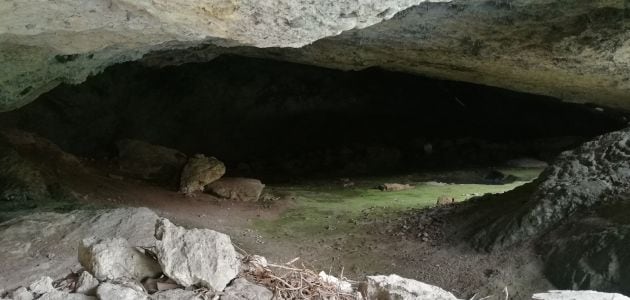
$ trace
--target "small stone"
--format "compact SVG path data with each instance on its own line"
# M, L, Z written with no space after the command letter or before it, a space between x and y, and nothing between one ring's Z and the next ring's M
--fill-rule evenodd
M407 300L420 299L443 300L459 300L452 294L438 287L427 284L414 280L401 277L397 275L392 275L386 276L381 275L377 276L367 276L367 299L394 299Z
M94 295L96 294L96 290L99 284L100 284L98 280L92 276L89 272L85 271L83 271L79 277L77 283L77 287L75 292L87 295Z
M52 284L53 284L53 282L52 278L45 276L44 276L30 285L29 288L33 293L40 295L55 291L55 289Z
M103 300L147 300L150 298L148 296L140 286L132 282L128 282L116 283L105 282L100 285L97 290L97 295L98 299Z
M193 292L181 289L170 289L172 290L161 291L154 294L150 296L150 300L200 300L205 299Z
M396 191L400 191L409 189L413 189L414 187L408 184L390 183L386 183L379 186L378 185L378 189L382 191L389 191L387 192Z
M224 293L220 299L223 300L267 300L272 299L273 293L268 289L262 286L257 285L250 282L243 278L238 278L233 281L231 285L224 289Z

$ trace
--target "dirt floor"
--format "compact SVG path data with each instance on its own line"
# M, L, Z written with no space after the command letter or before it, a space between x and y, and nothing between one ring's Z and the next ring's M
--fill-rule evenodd
M275 201L263 203L241 203L222 200L206 194L199 194L191 198L169 189L116 175L114 168L104 162L84 161L82 172L61 172L60 181L71 189L80 200L76 207L119 207L124 206L147 207L181 225L202 228L208 228L229 234L237 246L249 253L263 255L276 264L298 259L308 267L352 278L360 278L365 275L394 273L442 287L463 298L491 296L487 299L504 299L505 287L510 292L510 299L525 299L534 292L553 288L542 276L540 260L525 246L505 253L480 253L469 248L461 241L447 241L441 238L444 228L457 228L458 224L435 222L428 228L410 228L426 211L420 209L434 206L439 195L451 196L460 201L487 193L501 193L519 186L536 177L542 169L500 169L503 173L517 176L521 180L507 184L479 184L488 169L431 172L385 177L336 179L269 185L265 188L265 193L274 197ZM415 188L394 192L386 192L376 189L377 185L391 182L410 184Z

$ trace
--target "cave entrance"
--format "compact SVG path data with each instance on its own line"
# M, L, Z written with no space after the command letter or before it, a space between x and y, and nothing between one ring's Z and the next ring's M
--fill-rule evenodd
M433 206L438 202L462 201L486 193L501 193L533 180L556 155L600 134L625 127L626 113L589 105L565 103L555 99L472 84L437 80L377 69L342 71L284 62L235 56L222 56L208 63L155 68L134 62L115 66L77 86L62 85L19 110L0 114L0 124L5 136L3 143L16 149L14 160L36 171L4 174L3 219L31 209L70 209L82 205L148 206L186 225L214 228L231 234L239 242L257 244L260 252L279 261L299 252L305 258L327 251L331 259L345 259L349 273L389 272L409 275L420 262L404 267L400 257L375 261L373 256L386 251L378 234L406 239L387 223L408 209ZM232 196L199 194L189 199L176 192L181 169L171 164L199 153L218 158L226 165L225 177L258 179L267 185L260 195L253 186L256 201L245 204L224 199ZM129 157L142 160L124 165L121 153L130 140L169 148L142 149ZM283 240L275 246L260 250L264 239ZM249 187L237 186L235 192L250 196ZM435 238L420 232L417 238L425 243ZM320 261L320 269L327 269L332 261ZM17 175L19 185L6 179ZM437 276L427 281L441 283ZM412 274L417 278L434 274ZM454 283L442 282L445 288Z

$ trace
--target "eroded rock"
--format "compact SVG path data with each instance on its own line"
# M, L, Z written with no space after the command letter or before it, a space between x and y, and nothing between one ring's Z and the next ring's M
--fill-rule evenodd
M139 280L149 277L155 277L161 275L161 269L158 263L133 246L126 240L122 238L114 238L101 240L93 237L91 238L83 239L79 247L79 260L84 268L100 281L111 280L122 278L129 278Z
M148 180L171 185L177 185L181 173L187 161L187 157L185 154L173 149L137 140L126 139L116 142L119 153L119 164L122 171L137 178Z
M96 300L97 298L92 296L88 296L83 294L77 293L71 293L59 291L55 291L43 295L39 298L37 299L46 300ZM116 299L111 299L114 300Z
M180 289L171 289L173 290L161 291L151 295L150 298L152 300L201 300L205 299L198 295L194 292Z
M227 287L225 289L223 294L220 299L223 300L269 300L273 298L273 293L268 289L250 282L243 278L237 278Z
M247 178L222 178L211 183L205 187L205 191L214 195L227 199L246 202L256 202L260 197L265 186L260 180Z
M159 216L147 208L125 208L123 209L76 211L69 213L38 213L13 219L0 224L0 285L0 289L11 290L20 286L27 286L45 274L53 278L64 278L70 270L79 270L81 267L77 259L77 254L79 242L86 237L95 236L105 239L116 237L125 238L131 245L148 247L154 244L155 223ZM49 257L55 257L52 261Z
M165 275L172 279L182 286L200 285L221 292L227 285L239 273L240 263L229 236L209 229L187 229L175 225L166 219L160 219L156 225L155 236L157 240L156 245L156 253Z
M96 290L100 282L95 278L89 272L85 271L82 271L77 281L75 292L87 295L94 295L96 294Z
M408 300L424 299L441 300L458 300L454 295L438 287L426 284L415 280L403 278L397 275L390 275L388 276L381 275L377 276L367 276L367 299L385 299Z
M34 293L40 295L55 291L55 289L53 286L53 279L47 276L42 277L33 283L29 286L29 290Z
M97 290L97 295L98 299L103 300L148 300L149 298L141 286L133 282L121 282L115 283L105 282L100 285Z
M24 287L21 287L11 293L11 298L14 300L30 300L34 299L34 297L33 293L28 290L28 289Z
M203 191L205 186L221 178L225 173L226 169L224 164L214 157L207 157L201 154L197 154L190 158L186 164L181 174L180 189L181 192L189 195L193 194L194 192Z

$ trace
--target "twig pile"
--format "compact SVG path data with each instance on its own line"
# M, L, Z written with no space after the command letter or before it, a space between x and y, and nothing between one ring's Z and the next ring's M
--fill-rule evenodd
M265 286L274 292L274 299L291 299L336 300L355 300L361 297L349 291L342 291L339 284L326 280L313 271L303 266L302 264L301 268L294 265L296 259L283 265L267 264L266 262L262 263L258 260L259 256L247 256L243 261L249 268L246 275L255 282Z

